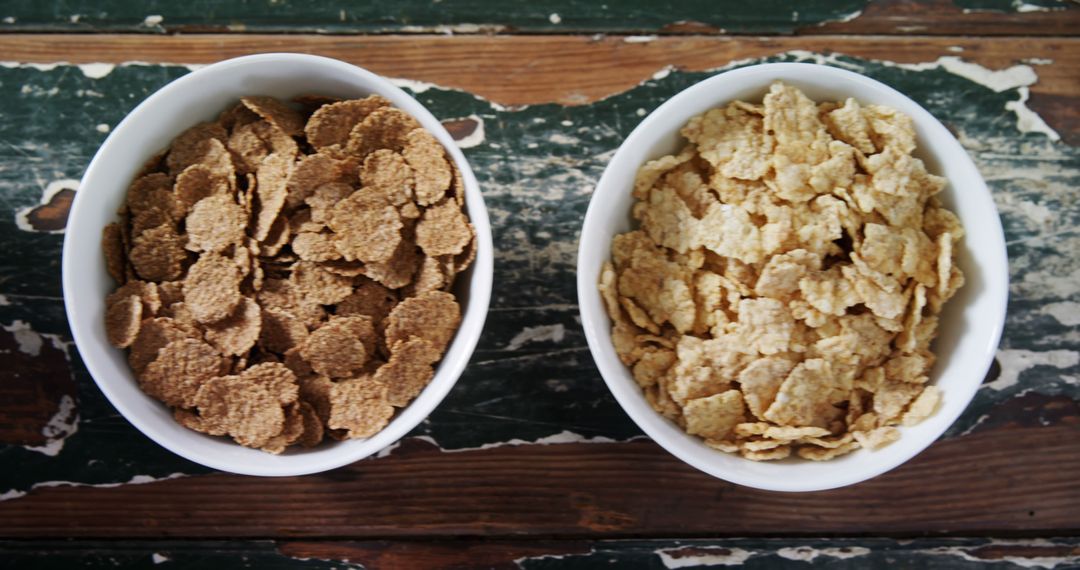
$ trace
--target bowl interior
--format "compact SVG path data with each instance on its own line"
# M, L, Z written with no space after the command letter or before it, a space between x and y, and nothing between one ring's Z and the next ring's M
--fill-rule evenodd
M224 61L199 70L170 83L143 102L114 129L86 171L73 204L66 231L63 265L64 296L69 320L80 354L98 385L113 404L135 426L163 446L188 459L221 470L254 475L295 475L326 470L358 460L396 441L426 417L451 388L472 354L485 320L492 283L492 248L489 222L477 182L465 158L439 121L411 96L370 72L337 60L294 54L265 54ZM256 94L286 99L306 93L351 98L380 94L414 117L441 141L461 172L466 188L466 209L476 229L478 252L473 266L459 278L455 290L462 305L463 321L429 385L380 432L369 439L326 443L309 450L294 450L277 456L239 446L229 440L202 435L176 424L165 406L141 392L123 353L107 344L104 328L104 298L116 286L106 271L100 246L101 232L124 201L127 187L145 160L166 147L178 133L201 121L211 120L241 97Z
M719 478L747 486L781 491L808 491L838 487L862 481L899 465L929 445L953 423L973 396L991 362L1004 320L1008 276L1003 234L993 199L969 156L945 127L915 102L884 84L845 70L810 64L781 63L752 66L716 75L681 92L648 115L619 148L594 191L582 230L578 264L578 289L583 325L594 359L613 394L630 416L649 436L684 461ZM935 414L914 427L902 427L900 440L878 451L861 450L826 462L812 462L793 457L779 462L755 462L713 450L652 410L626 367L618 359L610 339L610 322L596 286L602 263L610 257L611 236L631 230L635 226L630 214L633 199L630 193L637 168L646 161L679 151L684 141L677 131L694 115L737 99L759 102L775 79L796 86L817 102L855 98L861 103L889 105L909 115L915 121L919 148L915 155L924 160L929 171L947 177L950 183L940 198L959 216L967 233L958 250L958 265L966 275L966 284L945 307L934 351L939 356L930 378L943 391L943 402Z

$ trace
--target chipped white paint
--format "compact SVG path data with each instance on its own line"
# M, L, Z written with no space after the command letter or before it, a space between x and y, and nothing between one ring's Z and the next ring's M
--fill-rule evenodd
M151 559L154 564L161 564L167 562L171 560L170 558L160 553L155 552L151 554Z
M548 18L550 23L556 25L561 24L562 20L561 16L557 13L551 13Z
M455 141L458 147L462 149L474 148L484 142L486 136L484 126L484 121L482 117L472 114L465 118L474 121L476 126L472 133L461 139Z
M73 190L77 190L79 185L79 181L72 179L61 179L50 182L44 190L38 204L21 208L16 211L15 219L16 225L20 230L35 233L64 234L64 229L54 230L43 232L34 228L30 223L28 217L31 211L40 206L48 203L61 191L66 189Z
M992 70L978 64L965 61L957 56L942 56L933 62L910 64L894 64L898 67L918 71L939 68L984 86L996 92L1001 92L1023 86L1029 86L1037 82L1038 78L1032 66L1022 64L999 70Z
M799 546L795 547L787 547L777 550L776 554L781 557L786 559L798 561L810 562L821 556L842 559L849 559L867 555L872 552L868 549L863 547L832 547L819 549L808 546Z
M1041 313L1050 315L1060 323L1067 326L1075 326L1080 325L1080 303L1069 301L1048 304L1040 310Z
M566 332L564 325L560 323L553 325L546 325L530 327L526 327L509 341L504 350L511 351L517 350L527 344L534 342L560 342L564 340Z
M997 357L1001 367L1000 375L996 380L983 386L998 391L1018 385L1020 374L1036 366L1049 366L1061 369L1069 368L1080 364L1080 352L1069 350L1034 351L1023 349L1002 349L997 351Z
M570 145L575 145L580 143L580 139L556 132L551 134L548 138L549 141L555 144Z
M96 131L103 134L107 133L111 130L109 125L104 123L99 124L94 127Z
M1017 129L1023 133L1039 133L1043 134L1053 141L1060 141L1060 135L1052 128L1036 113L1026 106L1026 103L1030 97L1029 88L1025 86L1018 89L1019 97L1018 101L1010 101L1005 104L1005 109L1012 111L1017 117Z
M9 325L4 325L0 324L0 327L12 334L19 348L20 352L35 357L39 355L43 344L43 339L41 335L33 330L29 323L20 320L16 320Z
M652 74L651 79L656 81L661 80L667 77L672 72L674 68L669 65L657 71Z
M464 34L499 33L507 30L505 25L462 23L460 24L448 25L426 26L408 25L400 27L399 30L404 33L433 33L447 35L452 35L457 33Z
M433 88L440 89L444 88L432 83L402 78L390 78L391 83L400 88L408 89L415 94L423 93Z
M13 24L16 22L16 18L12 16L7 16L2 19L3 23L8 24Z
M623 43L648 43L652 42L656 40L658 36L654 35L631 35L623 38Z
M0 306L9 306L12 304L11 303L5 295L1 294L0 295Z
M159 26L164 20L163 16L154 14L156 15L149 15L144 18L142 25L146 27L152 27Z
M123 482L90 484L86 483L67 481L48 481L36 483L27 491L21 491L13 489L1 494L0 495L0 502L25 496L31 491L40 488L67 487L79 487L112 488L128 485L138 485L180 478L189 476L188 474L176 472L166 476L157 478L146 475L137 475L132 477L129 481Z
M702 566L739 566L746 562L754 553L740 548L704 547L681 547L672 549L662 549L654 551L667 569L673 569ZM694 552L695 554L678 555L687 550Z
M875 60L878 64L916 71L940 69L984 86L996 92L1018 89L1019 99L1005 103L1005 109L1013 112L1017 116L1016 123L1017 129L1023 133L1031 132L1044 134L1052 141L1060 140L1060 135L1045 123L1039 115L1025 105L1030 95L1028 87L1038 82L1038 76L1030 65L1022 64L999 70L992 70L978 64L964 61L959 56L941 56L936 61L919 63L897 63L885 60ZM822 54L801 50L793 50L785 53L800 60L806 60L821 64L827 64L860 71L860 66L838 60L839 54Z
M398 440L377 452L374 457L377 459L386 457L390 455L397 449L401 446L403 440Z
M56 456L63 448L66 439L75 434L78 430L79 416L78 411L74 398L68 395L63 395L58 406L58 410L43 428L42 433L46 438L46 443L41 446L23 446L28 450L38 452L48 456Z
M90 63L86 64L79 64L78 67L85 76L91 79L100 79L111 73L115 68L115 64L105 63Z
M547 560L562 560L568 556L563 554L542 554L544 555L532 556L528 556L515 559L512 561L520 568L524 568L523 564L530 561ZM580 554L575 554L575 556L589 556L595 554L595 549L590 548L588 553Z
M1024 63L1031 65L1037 65L1042 66L1049 65L1053 64L1055 60L1048 58L1027 58L1020 60Z
M1057 7L1043 6L1027 3L1020 0L1013 0L1012 5L1016 11L1020 13L1035 12L1047 12L1065 10L1064 6Z
M940 547L928 550L928 552L958 557L966 561L986 565L998 563L1011 564L1026 568L1034 568L1053 569L1060 565L1072 565L1080 563L1080 555L1052 556L1021 556L1005 555L1000 558L988 559L982 558L972 555L969 551L976 550L987 546L1027 548L1047 548L1062 547L1073 551L1074 544L1056 542L1044 539L1015 540L993 539L987 545L958 547Z
M947 50L954 53L960 53L964 52L964 48L961 46L957 46L953 45L955 46L948 46Z
M484 450L508 446L537 445L549 445L575 443L615 443L616 440L602 436L597 436L591 438L565 430L558 433L529 441L516 438L505 441L486 443L476 447L471 447L448 449L442 447L434 437L426 435L411 436L412 438L426 442L446 453L458 453ZM400 446L391 446L382 451L375 457L386 457ZM632 441L633 438L624 441Z

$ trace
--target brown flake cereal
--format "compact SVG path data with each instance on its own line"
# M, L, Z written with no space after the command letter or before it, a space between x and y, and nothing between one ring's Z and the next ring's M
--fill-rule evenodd
M431 291L412 298L405 299L394 308L386 318L385 325L387 345L393 347L398 341L405 341L414 336L429 341L441 355L456 331L461 319L460 307L452 294L440 291Z
M275 98L258 96L241 97L241 102L249 109L271 124L278 128L286 134L292 136L302 135L305 122L300 113Z
M439 360L441 352L427 340L413 336L407 340L396 342L392 348L390 359L375 372L373 379L387 386L387 402L396 407L404 407L421 392L434 376L433 364Z
M287 192L286 183L290 176L293 166L291 157L285 155L271 154L266 157L259 166L256 175L257 179L256 194L260 204L252 235L257 240L266 242L273 224L279 220L278 214L285 203Z
M745 409L741 392L737 390L729 390L711 396L689 400L683 408L683 413L686 420L686 432L692 434L711 439L721 440L725 439L736 424L742 421Z
M440 201L451 184L451 171L445 154L445 150L435 137L422 128L417 128L406 134L406 142L402 155L414 174L416 199L417 203L422 206L430 206Z
M348 322L341 320L331 320L311 333L300 346L300 355L308 362L316 373L333 378L345 378L360 370L371 356Z
M364 99L344 101L324 105L314 112L305 127L305 133L310 144L317 149L335 146L343 146L348 142L350 134L354 127L375 110L389 106L390 102L381 96L373 95Z
M118 348L125 348L131 345L137 337L141 325L143 304L139 297L132 295L107 305L105 319L105 328L109 343Z
M212 252L222 252L228 247L242 243L245 237L245 228L247 224L247 215L241 207L236 204L230 196L222 194L210 196L201 200L193 206L185 221L188 239L187 248L193 251Z
M261 320L260 335L258 340L259 344L264 350L283 355L291 348L301 345L306 339L308 335L308 330L301 320L289 312L277 307L268 307L261 312Z
M107 268L119 287L106 298L105 328L108 341L129 351L128 360L143 390L172 408L175 422L209 436L230 436L239 444L277 454L294 445L314 447L328 434L335 439L372 436L433 379L435 367L460 321L460 308L450 292L455 276L470 265L476 254L475 232L463 211L464 181L440 144L413 119L376 95L355 102L312 97L298 103L303 110L269 97L250 96L221 113L216 123L200 123L178 136L169 149L147 162L131 185L118 222L106 226L101 240ZM658 336L638 358L638 375L655 385L674 360L673 344Z
M184 240L178 235L176 230L171 223L165 223L154 228L146 230L134 238L132 247L128 254L129 259L139 277L149 281L167 281L179 278L182 273L182 264L187 257L184 247Z
M348 297L352 292L352 279L329 272L318 264L308 261L300 261L293 266L290 282L299 295L316 303L324 305L333 305Z
M240 356L246 354L260 337L262 320L260 306L251 297L242 297L240 304L231 315L215 323L208 325L205 335L206 340L226 356Z
M361 189L339 203L331 210L327 223L336 235L335 245L345 258L350 261L357 260L365 262L384 262L391 258L402 240L401 231L403 224L397 210L380 195Z
M282 433L286 426L285 406L297 401L299 391L295 376L285 366L270 363L253 366L239 375L215 377L207 381L198 391L194 400L201 418L214 429L224 431L240 444L249 447L262 448L274 437Z
M341 159L325 154L320 153L306 156L298 161L290 174L286 183L287 193L287 204L289 208L296 208L301 204L319 188L324 185L337 182L349 184L355 181L357 164L353 159Z
M223 319L230 315L241 301L241 295L239 289L241 275L233 261L218 254L205 253L191 266L185 279L183 289L185 296L185 303L199 323L212 323Z
M193 339L182 339L170 343L161 349L156 357L139 376L140 387L148 394L170 406L189 408L195 405L196 394L204 383L222 372L224 364L220 354L211 346L201 341Z
M408 142L407 135L414 129L421 128L420 124L412 117L399 109L392 107L383 107L370 112L349 134L349 138L346 149L349 154L359 157L366 157L369 153L381 149L388 149L400 152Z
M394 409L387 400L387 387L383 384L365 376L335 383L331 389L330 400L330 416L326 426L330 428L348 430L348 437L353 439L370 437L383 428L394 413Z
M445 201L439 205L434 205L426 209L416 227L416 238L417 244L428 256L455 255L460 254L472 238L471 228L464 214L458 206L451 201Z
M414 180L413 170L406 161L408 157L388 149L381 149L371 153L365 158L360 173L360 181L365 188L372 189L382 194L390 204L399 207L411 202L413 198Z

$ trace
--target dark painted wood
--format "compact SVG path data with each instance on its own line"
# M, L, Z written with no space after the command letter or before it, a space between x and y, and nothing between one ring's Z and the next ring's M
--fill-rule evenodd
M190 541L66 541L0 542L0 569L31 568L65 570L76 566L92 570L118 567L168 570L222 567L266 570L287 569L375 568L434 569L588 569L611 566L649 569L686 568L742 565L752 569L794 568L853 569L878 567L924 569L977 569L992 563L994 569L1011 570L1031 567L1069 569L1080 563L1080 542L1070 536L1035 540L980 538L925 538L913 540L808 538L804 539L716 539L580 541L532 540L470 541Z
M641 1L599 3L581 0L508 1L497 6L485 0L406 1L377 3L355 1L330 3L313 0L235 2L224 0L196 3L141 3L128 0L75 0L43 2L17 0L0 9L0 31L179 33L243 33L254 32L331 34L444 32L459 34L523 33L752 34L810 34L839 32L851 34L1020 35L1075 35L1080 21L1080 10L1066 0L1031 0L1021 3L1004 0L761 0L751 3L717 3L700 0L661 3Z

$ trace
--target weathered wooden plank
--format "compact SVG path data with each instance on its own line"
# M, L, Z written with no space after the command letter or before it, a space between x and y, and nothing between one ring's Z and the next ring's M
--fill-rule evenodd
M0 537L362 537L505 536L528 535L578 537L652 536L656 537L845 534L900 536L930 533L978 534L1080 532L1080 491L1074 477L1080 466L1080 424L1074 415L1067 424L1050 427L1000 426L939 443L897 470L856 486L833 491L795 495L756 491L724 483L686 466L650 441L605 444L526 445L447 453L415 439L386 457L361 462L330 473L297 478L264 479L222 475L197 476L114 488L59 487L34 490L26 497L0 503Z
M1021 4L1004 0L820 0L809 2L790 0L767 0L750 3L729 3L722 6L702 0L693 0L659 6L647 1L600 3L578 0L508 1L496 6L484 0L448 0L436 3L419 0L384 3L349 2L329 3L312 0L246 2L158 3L144 6L130 0L58 2L15 1L0 11L0 31L183 33L215 31L223 32L352 33L406 33L443 31L457 33L647 33L677 34L820 33L822 27L847 33L887 33L1075 35L1080 12L1066 0L1036 0Z
M345 60L388 76L408 78L464 90L504 105L555 103L578 106L630 89L668 66L695 72L725 66L735 61L797 51L842 54L865 59L907 63L932 62L942 57L959 58L997 71L1026 62L1035 66L1040 81L1031 86L1032 106L1069 141L1080 138L1076 117L1076 99L1080 94L1080 38L1037 39L1017 37L989 41L966 37L848 37L844 36L751 38L661 37L644 41L626 37L591 38L570 36L386 36L344 37L252 35L191 35L156 37L113 35L14 35L0 35L1 58L21 62L121 63L133 59L150 63L201 64L252 53L280 51L318 54Z
M404 568L420 570L429 568L546 569L587 569L611 565L648 569L684 568L741 565L747 568L867 568L871 567L976 569L993 562L995 568L1006 570L1036 567L1071 568L1080 562L1080 542L1073 537L1037 539L969 538L924 538L902 541L880 538L735 539L619 540L387 541L123 541L0 541L0 568L22 569L30 567L43 569L156 568L170 569L219 567L268 569L289 568L322 569L339 568Z
M0 212L0 336L9 351L0 353L0 386L10 386L21 359L51 357L74 378L79 419L61 418L43 447L10 434L0 447L0 464L19 466L0 473L0 514L10 533L101 536L130 531L152 536L234 532L238 526L258 535L309 533L350 534L359 523L368 537L424 522L444 533L590 533L596 527L624 537L651 528L684 537L686 511L703 501L713 506L696 525L757 511L756 500L774 511L760 532L816 532L826 521L847 529L892 529L896 532L1044 532L1056 528L1076 528L1076 485L1064 476L1075 467L1079 360L1074 332L1080 298L1080 240L1075 231L1080 219L1074 188L1080 183L1076 148L1058 140L1023 103L1028 91L1058 72L1055 89L1067 89L1071 40L1053 40L1062 53L1057 63L994 70L956 60L938 60L943 42L912 65L891 62L888 50L916 44L880 43L877 59L787 51L794 44L756 40L734 44L779 54L767 61L815 61L857 69L911 95L952 128L980 166L999 202L1012 258L1013 296L998 367L944 443L952 470L937 464L900 483L869 483L839 493L847 514L834 520L835 506L821 498L793 504L788 497L744 493L691 471L648 443L508 447L510 441L626 440L640 434L607 393L592 364L577 322L573 278L576 237L590 192L610 153L651 108L709 73L664 70L641 83L597 101L584 96L571 105L499 106L464 92L406 82L437 116L485 133L462 143L484 189L500 251L491 316L475 358L451 395L415 433L438 444L301 481L250 481L221 475L115 488L52 487L66 484L116 485L206 472L149 442L114 413L93 385L70 345L59 296L57 259L62 236L46 221L62 219L64 188L73 188L97 145L130 108L155 89L189 70L170 65L16 66L0 68ZM539 93L564 93L569 64L543 59L540 74L481 73L481 64L438 57L455 42L430 42L418 52L397 39L397 62L421 79L445 66L463 70L477 91L526 97L529 77ZM587 60L574 60L585 39L555 38L569 48L564 57L592 68L596 79L570 72L571 85L618 89L622 67L611 65L610 53L638 44L619 41ZM754 51L723 47L697 63L717 68ZM911 518L890 519L881 498L891 493L911 502ZM1041 52L1016 41L1013 53L991 52L1003 66ZM360 41L346 44L354 61L375 57L393 71L393 54L370 55ZM690 481L686 495L666 495L656 486L657 473L672 474L671 486ZM481 43L491 38L467 38L478 56L486 44L510 53L513 44ZM474 497L501 505L512 515L476 510ZM1020 493L999 493L1004 481L993 470L1019 481ZM650 65L663 70L664 54L643 49L632 53L652 57ZM991 478L969 483L986 460ZM611 493L644 497L629 506ZM445 452L500 444L499 450ZM586 488L567 480L581 471ZM59 413L60 400L37 417ZM437 487L443 474L458 487ZM727 532L749 532L733 521ZM509 80L519 91L498 91ZM965 54L983 53L976 41ZM203 43L209 59L216 48Z

